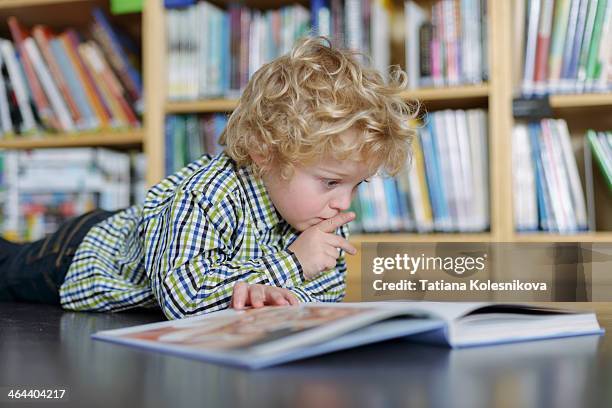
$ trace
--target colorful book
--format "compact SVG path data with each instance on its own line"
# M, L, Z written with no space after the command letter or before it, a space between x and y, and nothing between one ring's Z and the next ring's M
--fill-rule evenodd
M49 129L60 129L61 126L51 107L40 82L32 61L28 53L25 48L25 41L29 36L28 32L18 21L15 17L10 17L7 21L12 36L19 54L19 58L28 82L28 86L32 93L38 115L41 121L43 126Z
M77 129L83 129L85 126L85 120L79 108L67 83L67 79L64 75L56 58L51 49L50 41L55 37L49 28L41 25L33 26L32 35L35 40L42 55L54 82L63 100L71 115L71 117Z
M608 187L612 192L612 161L606 151L611 149L609 145L606 147L605 141L601 140L596 132L592 130L588 130L586 135L589 146L595 158L599 168L606 181ZM610 136L605 136L606 138L610 139Z
M58 120L60 126L59 129L66 132L72 132L77 129L68 108L57 87L34 39L29 37L24 40L23 45L24 49L32 63L35 72L39 78L42 86L49 99L52 108Z
M319 303L241 310L230 309L179 320L97 332L92 339L189 358L256 369L363 345L398 338L457 348L580 335L601 335L603 332L594 313L577 312L521 305L502 305L489 303L441 302L366 302L362 303L326 304Z
M12 43L7 40L0 40L0 51L3 60L8 72L9 77L19 110L21 121L18 131L22 134L27 134L35 132L38 128L34 114L31 105L26 80L23 74Z

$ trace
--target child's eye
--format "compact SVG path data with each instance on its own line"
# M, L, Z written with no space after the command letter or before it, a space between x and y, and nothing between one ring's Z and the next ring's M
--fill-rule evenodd
M325 187L330 188L330 189L336 187L339 183L339 181L337 180L323 179L322 182L324 183Z
M355 187L356 188L360 185L365 182L365 183L369 183L371 181L368 179L364 179L366 180L363 180L358 183L357 184Z

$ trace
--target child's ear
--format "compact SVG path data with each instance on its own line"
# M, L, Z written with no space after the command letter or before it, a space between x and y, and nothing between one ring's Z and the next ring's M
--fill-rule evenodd
M256 165L260 166L263 164L264 160L264 156L258 153L250 152L249 151L249 155L253 161Z

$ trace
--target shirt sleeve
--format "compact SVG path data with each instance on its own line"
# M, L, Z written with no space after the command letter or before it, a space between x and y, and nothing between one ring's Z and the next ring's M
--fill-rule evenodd
M232 194L227 194L221 202L213 205L205 199L200 192L182 192L165 213L158 214L149 224L145 230L146 247L150 249L146 264L153 292L165 315L171 319L210 312L227 308L230 303L235 282L242 281L253 284L264 284L282 287L301 287L305 282L302 268L294 254L288 250L280 250L261 257L248 259L233 259L234 242L240 235L237 226L243 215L242 206Z
M341 249L335 268L330 269L322 273L312 280L306 281L302 284L294 287L288 287L299 299L302 302L339 302L344 298L346 290L346 274L347 268L346 264L345 251ZM348 239L349 234L347 225L346 224L338 229L336 233L346 239Z

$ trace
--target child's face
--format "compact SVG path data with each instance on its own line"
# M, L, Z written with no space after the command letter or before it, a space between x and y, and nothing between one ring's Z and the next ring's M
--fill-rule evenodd
M345 160L339 160L332 158L326 158L311 166L296 167L293 176L289 181L281 178L278 169L269 172L264 175L263 180L272 202L282 217L299 232L303 231L348 209L360 183L371 176L370 171L363 161Z

